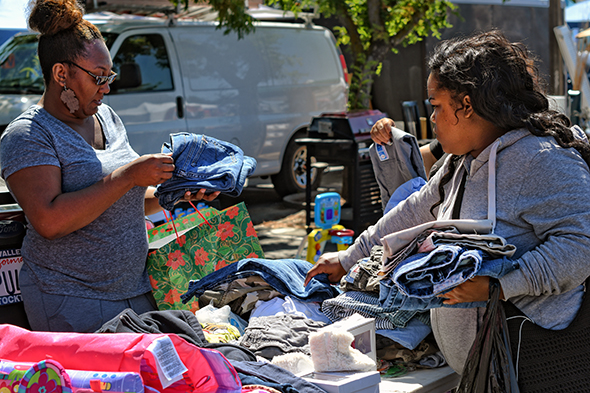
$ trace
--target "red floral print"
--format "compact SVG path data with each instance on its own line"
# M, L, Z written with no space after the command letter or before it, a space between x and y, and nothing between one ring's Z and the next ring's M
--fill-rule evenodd
M226 210L226 215L231 219L235 218L239 213L239 208L236 206L234 206Z
M183 258L184 255L182 251L178 250L176 250L168 255L168 260L165 264L174 270L177 270L178 266L183 266L185 265L185 261Z
M204 266L206 265L206 261L209 261L209 253L207 252L202 248L195 252L195 264L198 265Z
M224 241L229 237L235 236L233 231L234 225L230 223L221 223L218 228L217 235L222 241Z

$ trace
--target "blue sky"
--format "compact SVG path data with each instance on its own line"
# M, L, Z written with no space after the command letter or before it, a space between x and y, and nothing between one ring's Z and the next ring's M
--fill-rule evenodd
M27 27L25 12L28 2L28 0L0 0L0 27L3 28L26 29Z

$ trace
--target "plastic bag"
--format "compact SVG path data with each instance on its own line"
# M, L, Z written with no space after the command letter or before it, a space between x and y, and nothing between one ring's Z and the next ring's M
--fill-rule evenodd
M230 309L229 305L226 305L220 308L210 305L208 305L196 311L195 314L197 318L201 324L206 323L229 323Z
M469 352L456 393L470 393L474 392L483 393L519 393L519 389L511 352L505 313L499 299L500 287L497 280L490 279L490 297L487 304L482 326L478 331L474 342Z
M238 331L239 335L243 335L248 323L236 314L232 312L229 305L226 305L220 308L216 307L210 304L194 312L200 324L229 324L235 327Z

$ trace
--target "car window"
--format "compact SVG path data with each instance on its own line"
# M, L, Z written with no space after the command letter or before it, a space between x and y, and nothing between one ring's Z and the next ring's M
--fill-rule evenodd
M110 94L122 94L130 92L137 92L166 91L173 90L174 88L169 59L163 37L159 34L140 34L127 37L121 45L113 61L113 70L120 75L121 65L128 63L136 64L139 68L141 76L141 84L136 87L112 90Z
M17 35L12 40L5 43L0 49L0 93L8 94L12 93L25 94L42 94L44 87L43 77L37 53L37 35Z

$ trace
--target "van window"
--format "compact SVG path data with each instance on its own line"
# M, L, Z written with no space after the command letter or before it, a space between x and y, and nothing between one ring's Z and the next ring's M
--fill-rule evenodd
M34 34L15 35L12 39L5 42L0 46L0 94L42 94L44 89L44 84L42 72L37 54L38 36ZM103 33L106 44L109 49L117 35L112 33Z
M270 62L275 85L300 85L316 83L337 83L341 71L338 69L339 61L334 52L334 46L329 38L325 36L323 31L269 28L264 34L260 34L260 39L264 42L267 56Z
M21 36L15 36L12 40L5 43L0 50L0 93L7 94L41 94L44 89L44 84L43 77L37 53L37 35L23 35Z
M113 61L113 70L118 73L122 64L127 63L134 63L138 65L141 73L141 85L137 87L117 89L116 91L112 91L111 94L119 94L131 92L170 91L174 89L169 59L163 37L158 34L147 34L127 37L121 45Z
M212 27L202 27L196 35L193 31L189 34L183 33L178 35L177 46L194 55L183 58L183 72L188 78L190 87L192 91L239 89L247 85L251 87L260 87L270 85L270 80L259 44L252 36L246 36L243 40L238 40L235 34L223 35Z

